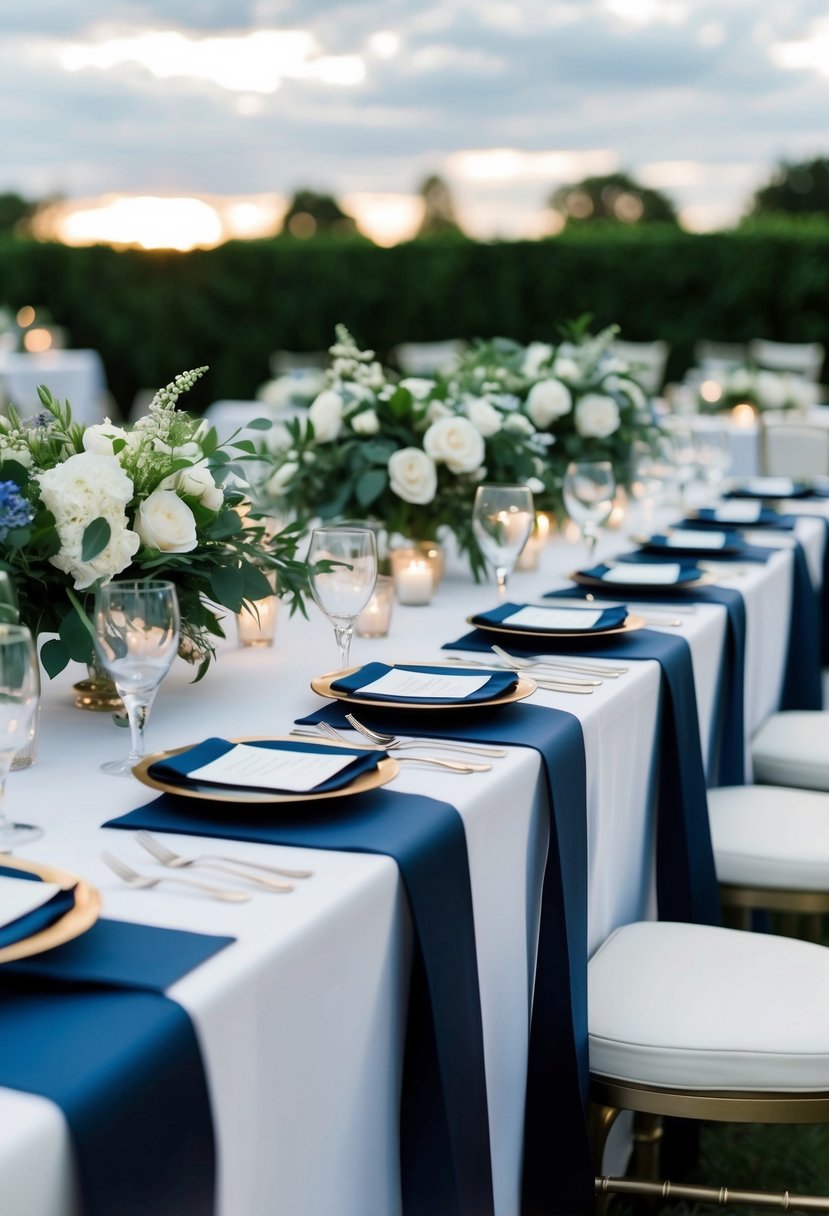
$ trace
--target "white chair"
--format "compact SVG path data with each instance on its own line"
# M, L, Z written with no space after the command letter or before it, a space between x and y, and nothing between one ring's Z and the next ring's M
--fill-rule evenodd
M642 922L623 927L610 936L589 962L589 1040L594 1160L599 1169L607 1134L621 1110L636 1111L639 1130L637 1174L657 1168L661 1116L742 1123L829 1123L829 950L821 946L778 936L672 922ZM724 1188L679 1186L660 1181L596 1178L597 1194L625 1193L725 1203ZM766 1192L733 1190L728 1187L727 1202L762 1202L797 1208L800 1196L771 1196ZM808 1198L808 1210L829 1212L829 1198Z
M390 358L403 374L409 376L429 376L446 370L452 366L466 348L467 343L459 338L441 341L429 342L407 342L399 344L390 351Z
M819 382L825 352L822 344L818 342L802 343L781 342L764 339L753 339L748 344L748 358L759 367L772 371L798 374L814 382Z
M714 341L706 339L700 339L694 345L694 359L700 370L704 372L723 371L743 365L748 361L748 352L745 344Z
M813 790L829 791L829 713L821 710L805 711L790 710L775 713L768 718L753 737L751 745L755 780L759 783Z
M759 434L760 452L760 470L763 475L789 476L794 478L829 475L829 428L798 421L770 421L761 417Z
M649 396L655 396L662 390L670 349L669 343L663 340L644 342L617 340L611 346L612 352L629 364L635 378Z

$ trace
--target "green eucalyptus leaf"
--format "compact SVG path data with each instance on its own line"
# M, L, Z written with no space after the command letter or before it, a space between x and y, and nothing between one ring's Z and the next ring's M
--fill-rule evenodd
M81 561L90 562L104 550L109 542L111 535L111 527L108 521L102 517L96 517L85 527L83 534L81 548Z
M377 499L386 487L388 479L385 470L371 469L362 474L358 480L355 487L357 499L362 507L368 507Z
M246 430L249 429L265 431L271 429L273 425L272 421L270 419L263 417L259 417L245 423Z

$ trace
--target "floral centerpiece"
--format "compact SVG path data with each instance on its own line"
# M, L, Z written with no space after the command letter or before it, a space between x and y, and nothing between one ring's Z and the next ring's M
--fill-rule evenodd
M449 379L450 391L459 394L477 393L484 401L507 403L510 399L547 443L544 469L540 474L545 488L536 496L536 506L561 514L563 473L571 460L612 462L619 485L630 484L630 454L634 441L655 442L658 434L645 392L637 380L635 368L612 352L612 344L620 329L612 325L594 336L588 332L589 316L563 327L563 339L558 345L536 342L524 345L504 339L478 343L462 357Z
M242 606L274 594L270 574L278 576L279 593L291 601L291 610L301 606L307 568L295 556L301 530L298 524L272 534L266 519L253 510L240 474L255 448L247 440L220 446L215 431L177 408L178 398L208 369L200 368L181 374L155 395L147 414L127 430L108 422L86 427L72 420L70 404L57 402L46 388L38 389L44 412L24 422L12 407L0 422L0 565L11 575L18 596L20 618L35 635L54 634L40 649L44 667L53 677L71 660L91 662L93 654L90 614L96 588L116 577L169 579L176 587L182 615L180 654L196 667L200 679L214 655L215 639L223 637L222 608L236 613Z
M790 373L775 372L748 365L741 365L736 367L707 375L697 389L697 399L700 412L713 413L730 410L739 405L749 404L757 411L778 410L805 412L818 402L818 386L801 376Z
M547 445L528 417L516 408L517 401L466 392L450 381L415 378L394 379L368 351L360 350L345 326L337 326L326 386L310 406L307 417L289 421L277 445L263 454L270 468L264 485L268 494L300 514L325 519L377 519L388 532L412 540L434 540L444 528L450 530L478 575L485 566L472 534L471 515L475 490L482 480L526 484L542 492Z

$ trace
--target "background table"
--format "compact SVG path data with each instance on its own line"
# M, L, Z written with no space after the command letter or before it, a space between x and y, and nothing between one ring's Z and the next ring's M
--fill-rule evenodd
M47 386L54 397L62 401L68 399L75 419L86 424L93 424L101 422L110 406L108 402L105 370L100 356L96 350L56 350L38 354L0 351L0 405L4 400L11 402L24 417L29 418L43 409L36 391L39 385Z

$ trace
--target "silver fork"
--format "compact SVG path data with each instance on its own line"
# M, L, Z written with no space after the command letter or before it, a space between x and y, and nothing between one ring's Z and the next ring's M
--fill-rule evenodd
M630 670L626 667L609 665L579 658L573 660L543 655L521 656L515 655L494 644L492 649L502 654L507 661L520 666L526 663L531 667L551 667L609 678L617 678Z
M127 886L139 890L150 889L162 883L173 883L193 889L225 902L247 902L251 897L249 892L225 889L193 879L173 875L153 876L143 875L107 851L103 851L100 858Z
M398 758L398 763L413 763L447 770L458 773L468 774L478 772L491 771L492 765L467 762L463 763L435 757L402 756ZM348 740L331 726L324 722L319 722L317 726L320 733L337 742L345 743L349 746L365 747L366 749L387 750L376 745L364 744L356 744ZM300 728L296 728L291 731L292 734L302 734L314 736L315 732L304 731ZM320 734L315 734L318 739Z
M442 739L400 740L397 736L376 731L359 722L352 714L346 713L345 718L355 730L362 734L370 741L383 747L387 750L399 750L415 747L430 746L490 757L501 758L507 755L506 749L501 748L477 746L461 742Z
M491 650L498 656L511 668L515 670L530 670L534 671L539 668L548 666L542 659L526 659L512 654L494 643ZM555 674L554 681L575 686L598 686L602 685L602 679L595 676L591 679L579 679L569 676Z
M163 865L173 869L195 867L215 870L254 884L273 893L289 893L295 889L293 884L249 873L225 859L206 856L190 858L176 853L145 831L139 831L135 837L136 842L144 848Z
M555 673L538 675L533 671L532 675L533 683L540 689L550 691L580 695L589 695L593 693L593 688L588 681L573 682L560 680ZM462 667L470 668L481 667L489 669L497 668L517 672L515 664L504 662L499 663L491 660L486 662L450 656L446 661Z

